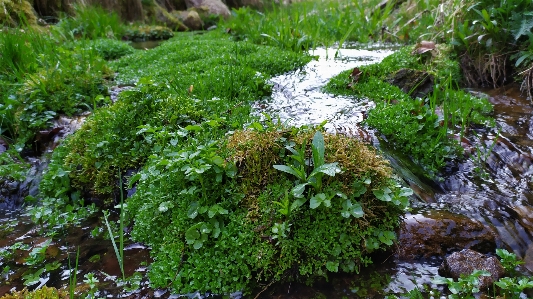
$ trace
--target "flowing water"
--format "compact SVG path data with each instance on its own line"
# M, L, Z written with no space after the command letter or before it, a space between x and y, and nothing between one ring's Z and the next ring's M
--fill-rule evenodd
M316 50L312 54L321 57L303 68L271 79L275 89L272 98L254 103L255 113L260 116L262 112L275 113L283 121L293 125L318 124L327 119L326 129L332 132L352 134L374 144L388 158L398 174L416 190L416 209L406 216L406 222L428 214L446 211L475 219L494 229L498 237L497 244L512 251L525 260L528 269L533 270L533 198L531 177L533 173L533 109L530 103L517 92L516 86L498 90L475 90L477 94L486 95L495 107L496 129L471 128L464 143L467 158L449 164L442 179L437 181L424 180L423 170L386 144L381 144L372 131L362 129L360 125L364 114L375 105L371 101L325 94L320 90L330 78L344 70L380 61L393 52L392 48L378 46L364 49ZM58 269L43 273L30 288L44 285L60 287L69 285L69 279L76 269L79 283L85 274L92 272L101 283L98 296L110 298L179 298L167 291L150 289L145 278L139 281L140 289L130 293L120 292L123 288L116 285L121 274L111 241L101 237L106 234L101 218L94 217L79 227L63 231L59 241L51 244L46 251L46 261L59 261ZM358 275L333 275L329 282L319 283L312 288L299 284L289 284L273 286L261 293L261 298L308 298L320 296L328 298L382 298L385 293L403 293L423 284L431 285L431 280L437 273L441 259L435 258L405 261L391 253L385 256L376 256L376 263ZM33 249L47 240L23 212L7 207L0 217L0 248L3 252L16 242L29 243ZM14 289L20 290L30 274L40 269L23 265L29 251L15 250L9 268L0 258L0 296ZM125 275L130 276L136 272L144 274L150 261L148 249L140 244L127 244L125 251ZM96 229L100 236L94 238L91 232ZM79 289L88 289L88 285L78 285ZM200 297L197 293L186 297ZM42 168L45 163L34 163ZM482 171L487 175L480 179ZM80 264L75 267L76 259Z

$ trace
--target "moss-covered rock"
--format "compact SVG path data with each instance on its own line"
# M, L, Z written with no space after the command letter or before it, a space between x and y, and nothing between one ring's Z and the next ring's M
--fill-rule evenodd
M37 26L37 17L34 10L32 6L29 1L23 0L0 0L0 23L7 26L16 27L22 25Z
M189 29L192 30L200 30L204 28L204 23L202 19L198 13L194 10L189 10L185 11L176 11L172 13Z
M185 31L188 29L177 17L173 15L169 12L163 7L159 5L155 5L152 11L147 13L147 20L153 19L159 24L163 25L175 31Z

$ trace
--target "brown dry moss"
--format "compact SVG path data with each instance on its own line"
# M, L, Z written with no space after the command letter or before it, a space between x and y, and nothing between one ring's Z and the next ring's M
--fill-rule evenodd
M69 298L68 293L63 290L59 290L55 288L51 288L45 286L40 289L31 292L26 289L16 292L2 296L0 299L64 299Z
M293 140L299 146L305 142L307 146L307 156L311 156L311 143L315 130L276 130L267 132L249 131L236 131L229 139L227 147L232 153L232 158L238 167L245 192L250 195L256 195L266 186L272 183L279 177L280 173L272 167L276 164L284 164L283 158L284 148L287 140ZM344 172L335 177L335 180L340 182L345 186L349 186L355 179L367 176L372 177L373 186L378 186L390 177L392 172L387 161L376 154L375 150L371 149L359 140L342 135L336 135L325 133L324 137L326 150L325 157L327 163L338 162Z

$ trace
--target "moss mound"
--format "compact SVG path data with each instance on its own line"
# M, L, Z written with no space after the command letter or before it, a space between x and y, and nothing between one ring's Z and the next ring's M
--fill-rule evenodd
M128 200L128 212L134 220L133 239L151 245L154 261L149 276L154 287L172 286L175 291L185 293L198 291L222 294L243 290L248 294L254 286L254 281L259 282L300 280L309 282L330 272L355 272L371 262L368 253L392 245L400 214L407 205L406 190L401 189L389 179L390 171L387 163L359 141L342 136L325 135L321 143L316 141L321 134L309 129L280 129L261 132L245 130L235 132L227 141L198 145L193 142L187 147L166 147L164 155L153 159L132 180L137 183L137 193ZM292 165L296 148L308 158L323 153L325 169L337 164L342 173L321 178L321 188L310 187L310 182L298 198L293 192L304 182L274 167L285 164ZM301 166L309 173L313 173L313 165ZM316 154L315 144L323 144Z

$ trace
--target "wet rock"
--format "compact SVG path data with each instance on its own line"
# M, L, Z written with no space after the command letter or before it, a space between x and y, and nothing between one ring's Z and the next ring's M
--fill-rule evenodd
M492 229L473 219L446 211L432 211L422 214L406 215L403 225L401 227L398 240L397 253L399 259L410 260L424 258L441 257L448 253L464 249L473 249L482 252L493 252L496 248L496 234Z
M434 81L434 77L426 72L410 69L401 69L388 77L387 82L400 88L404 92L408 94L413 98L423 98L433 91Z
M188 9L193 8L200 9L205 11L211 15L222 16L226 18L230 16L230 11L228 7L220 0L185 0Z
M488 276L479 276L479 289L485 289L493 285L493 282L498 281L498 279L504 275L505 271L499 260L493 256L487 256L475 251L468 249L464 249L459 252L456 252L446 257L439 270L439 274L446 277L451 277L455 279L459 278L462 275L469 275L475 271L473 270L482 270L487 271L492 275Z
M8 143L1 137L0 138L0 154L6 151L9 147Z
M524 265L527 270L531 272L533 272L533 244L530 244L530 245L527 250L523 259Z
M528 205L518 205L513 207L512 206L512 210L517 214L516 218L524 228L531 234L533 234L533 207L532 207Z
M175 12L175 14L180 21L191 30L202 30L204 26L204 23L201 18L199 14L194 10L187 10L189 11L185 11Z

